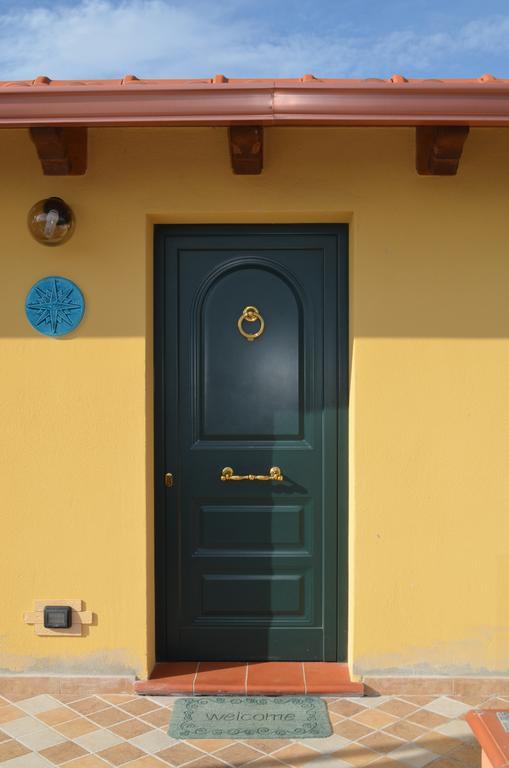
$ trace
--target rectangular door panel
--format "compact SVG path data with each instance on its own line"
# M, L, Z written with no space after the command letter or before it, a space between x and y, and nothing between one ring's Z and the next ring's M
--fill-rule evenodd
M260 618L296 616L304 618L305 606L304 574L281 573L277 575L270 573L257 573L249 574L235 573L231 568L229 574L204 574L202 585L202 616L216 615L242 617L246 619L253 617Z
M310 553L311 542L309 541L310 525L306 525L306 518L312 517L312 509L303 505L246 505L239 501L227 506L206 504L198 507L197 541L193 555L209 555L218 551L222 557L229 554L240 555L281 553L285 551Z

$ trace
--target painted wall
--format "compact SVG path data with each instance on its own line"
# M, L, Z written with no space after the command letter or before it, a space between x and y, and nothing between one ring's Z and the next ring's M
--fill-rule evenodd
M224 129L90 130L89 172L82 178L44 178L25 131L2 131L2 185L0 211L0 366L1 559L0 668L3 672L135 673L143 677L153 662L151 355L151 228L153 222L351 222L350 660L356 673L509 673L509 278L507 188L509 173L509 134L503 130L471 130L457 178L428 178L415 175L413 131L405 129L276 129L266 132L265 172L259 177L236 177L230 172ZM29 286L46 274L63 274L81 285L87 300L86 318L77 332L59 340L41 338L26 323L23 308ZM97 620L83 638L39 638L21 618L37 598L82 598ZM24 221L31 204L48 195L61 195L75 210L78 225L74 236L63 248L45 249L30 238Z

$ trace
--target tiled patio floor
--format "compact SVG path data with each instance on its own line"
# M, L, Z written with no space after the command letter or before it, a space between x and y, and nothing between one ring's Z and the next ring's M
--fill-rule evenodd
M166 735L170 711L175 698L117 695L94 695L78 699L71 695L42 695L15 701L0 697L0 764L10 768L42 768L65 765L69 768L104 768L108 766L127 766L131 768L220 768L250 765L254 768L307 767L362 768L369 765L375 768L477 768L480 764L480 752L463 716L469 709L481 707L509 708L509 698L412 696L326 699L335 733L327 739L302 741L278 740L233 742L214 740L176 741Z

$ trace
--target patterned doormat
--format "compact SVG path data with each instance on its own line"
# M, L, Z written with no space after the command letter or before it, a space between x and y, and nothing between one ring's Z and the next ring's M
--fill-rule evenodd
M178 739L237 739L324 738L331 735L332 729L325 702L318 697L304 696L281 696L277 697L257 696L205 696L179 699L174 704L168 732L171 737Z

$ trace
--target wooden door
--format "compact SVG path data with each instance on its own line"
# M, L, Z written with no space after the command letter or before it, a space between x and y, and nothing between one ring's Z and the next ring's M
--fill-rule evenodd
M340 351L346 339L346 314L339 298L346 295L346 229L331 226L156 227L156 529L157 659L246 660L336 660L338 651L338 593L345 592L345 530L338 537L338 505L346 490L337 479L345 449L345 429L340 420L346 377ZM163 484L167 471L173 474L173 486Z

